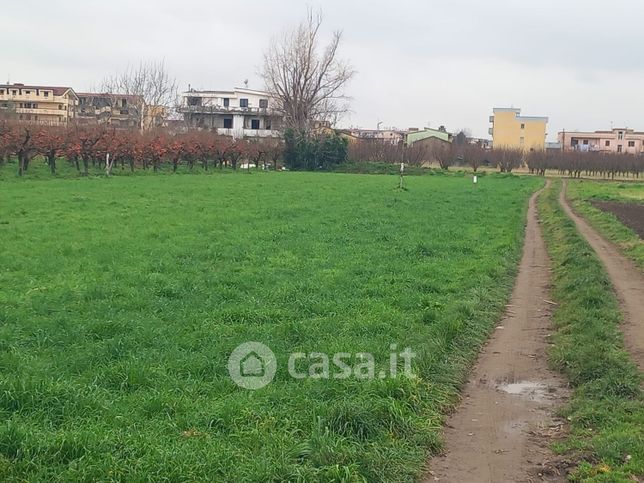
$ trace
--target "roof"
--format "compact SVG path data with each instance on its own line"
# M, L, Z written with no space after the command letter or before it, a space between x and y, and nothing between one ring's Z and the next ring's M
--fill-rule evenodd
M140 100L144 97L140 95L131 94L109 93L104 93L78 92L75 94L79 97L99 97L97 98L105 97L109 97L124 98L134 100Z
M418 141L430 138L436 138L448 142L450 141L450 133L429 128L419 131L412 131L407 134L407 143L412 144Z
M228 95L233 95L237 93L248 94L263 95L261 96L271 97L271 94L269 92L262 90L256 90L252 89L235 87L234 89L230 90L203 90L191 89L182 93L182 96L199 95L197 94L210 95L215 95L219 94Z
M27 85L19 83L12 84L0 84L0 88L17 89L52 90L54 95L59 96L63 95L70 90L74 92L71 87L49 86Z
M493 108L493 113L500 112L511 112L515 113L515 118L518 120L525 121L548 122L548 117L544 116L520 116L521 109L517 108Z

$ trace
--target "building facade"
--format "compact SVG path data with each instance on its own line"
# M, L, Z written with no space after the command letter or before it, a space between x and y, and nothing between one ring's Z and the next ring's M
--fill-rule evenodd
M77 93L79 101L76 115L78 122L86 124L105 124L121 128L137 128L141 127L145 108L145 102L141 96L120 94L98 93Z
M493 114L489 119L493 126L489 128L489 132L492 136L492 142L493 148L500 148L521 149L527 151L540 150L544 150L546 139L548 118L540 116L521 116L521 110L513 108L493 108Z
M563 131L558 133L558 140L564 151L604 152L617 153L644 154L644 132L639 132L626 128L614 128L608 131L580 132L569 132Z
M4 118L22 122L59 126L65 126L75 119L78 97L71 87L36 86L15 83L13 84L0 84L0 116Z
M192 89L183 93L179 111L183 116L187 127L214 130L219 134L231 136L236 138L249 137L278 137L283 126L283 116L277 109L277 102L268 92L243 88L236 88L230 91L197 91Z

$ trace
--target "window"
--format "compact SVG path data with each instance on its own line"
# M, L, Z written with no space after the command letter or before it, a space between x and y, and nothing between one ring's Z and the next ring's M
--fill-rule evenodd
M49 96L49 92L48 91L44 91L43 93L44 97L48 97Z
M239 102L241 108L248 108L249 104L249 102L247 98L240 98Z
M232 129L233 127L233 118L224 118L223 120L223 124L225 129Z
M268 100L266 99L260 99L259 102L259 107L262 108L268 108Z
M223 106L225 107L229 107L230 103L230 99L228 98L224 98L223 101Z
M4 89L0 89L0 95L4 95Z
M62 110L63 108L62 104L59 104L58 107L59 110Z
M26 94L31 94L31 91L30 90L26 90L25 93Z
M586 139L587 140L583 140L583 144L586 145L590 144L588 143L590 142Z
M271 130L271 124L270 120L266 120L265 123L265 129L267 130Z
M623 135L625 134L621 131L619 131L618 134L618 140L623 140Z
M572 140L571 138L571 145L572 147L576 147L578 144L578 140L573 138Z
M259 130L260 128L260 120L258 119L252 119L251 122L251 129L255 130Z
M617 148L617 152L620 153L622 152L622 145L618 145Z
M606 140L605 142L605 146L608 147L610 146L610 140Z
M525 125L523 122L520 127L521 129L525 129Z
M17 90L12 90L12 95L17 95Z
M628 141L628 147L635 147L635 141Z
M521 146L523 146L525 142L525 138L524 137L520 137L520 138L519 142Z

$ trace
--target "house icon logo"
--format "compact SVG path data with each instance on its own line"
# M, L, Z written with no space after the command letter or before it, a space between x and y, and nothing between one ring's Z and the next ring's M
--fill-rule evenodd
M265 386L271 382L275 375L277 364L275 356L269 347L259 342L247 342L241 344L234 349L229 358L228 363L228 370L232 380L239 386L248 389L256 390Z

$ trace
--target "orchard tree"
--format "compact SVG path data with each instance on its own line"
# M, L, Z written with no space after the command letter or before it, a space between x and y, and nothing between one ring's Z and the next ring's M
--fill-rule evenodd
M61 127L50 127L40 129L34 133L34 144L36 152L44 156L50 169L52 175L56 175L56 159L64 154L68 140L68 133L66 129Z
M447 142L441 142L434 145L432 149L432 153L433 157L439 164L440 168L444 170L448 170L450 166L454 165L455 156L455 152L454 147L451 143Z

